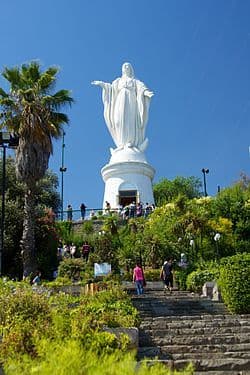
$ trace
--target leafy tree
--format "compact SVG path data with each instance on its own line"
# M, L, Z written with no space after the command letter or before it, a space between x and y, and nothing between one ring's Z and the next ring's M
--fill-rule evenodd
M241 174L240 180L235 183L231 186L222 190L217 196L214 202L214 212L215 216L220 216L228 218L232 221L234 226L240 220L244 222L248 220L250 213L250 180L245 174Z
M53 91L56 81L56 76L58 72L58 67L51 67L42 72L40 65L36 62L32 62L19 67L9 68L5 68L2 74L4 78L8 81L10 88L9 94L0 87L0 106L2 110L1 115L2 121L0 128L5 128L19 136L19 144L16 151L16 171L18 179L24 183L25 192L24 201L24 216L22 242L21 241L24 274L29 274L34 271L37 265L35 250L35 194L37 186L37 182L43 177L48 167L49 158L52 152L52 139L61 137L62 131L62 125L68 123L68 117L66 114L59 112L60 108L73 102L72 98L68 90L61 90L55 93Z
M52 209L45 209L43 216L36 220L35 233L35 241L37 252L37 264L38 268L42 273L42 277L48 279L52 279L54 270L57 269L58 263L57 254L57 250L59 238L56 228L54 213Z
M60 196L57 190L58 186L58 176L53 172L47 169L46 173L42 179L38 181L37 185L36 186L36 204L41 206L43 207L47 207L52 208L54 212L58 212L58 211L60 207Z
M38 260L38 265L43 271L43 277L48 275L56 261L57 235L55 231L54 215L52 209L55 211L59 208L60 200L59 195L56 190L58 186L58 181L57 176L48 170L45 175L39 182L36 187L35 198L36 203L35 216L35 236L36 252ZM13 158L9 157L6 161L6 191L5 214L5 229L4 238L3 261L3 274L13 277L21 277L22 271L22 261L20 249L20 241L22 237L23 221L24 183L17 181L15 171L15 163ZM0 186L2 185L2 176L0 172ZM0 160L0 171L2 170ZM50 211L46 210L50 206Z
M73 237L73 226L72 222L68 221L60 221L56 223L57 232L61 241L64 243L68 244L74 242Z
M250 179L242 172L240 179L235 183L231 186L223 190L219 193L214 201L213 208L213 214L215 218L222 217L229 219L232 223L232 231L235 243L235 251L240 252L245 252L249 251L250 241ZM225 255L230 254L226 253Z
M89 260L90 264L107 262L110 263L113 271L117 272L119 268L118 266L117 249L117 244L118 244L116 236L115 237L110 234L110 233L105 232L103 233L97 234L97 235L93 237L91 244L92 245L94 249L93 253L90 254L90 256Z
M177 176L175 179L171 180L164 178L157 183L153 185L153 189L156 205L159 206L170 202L174 199L179 195L183 195L190 199L201 196L200 189L202 184L199 178L193 176L189 177L185 177Z
M116 236L117 234L117 226L118 218L116 214L110 214L112 215L104 216L103 221L103 229L104 231L109 233L113 236Z

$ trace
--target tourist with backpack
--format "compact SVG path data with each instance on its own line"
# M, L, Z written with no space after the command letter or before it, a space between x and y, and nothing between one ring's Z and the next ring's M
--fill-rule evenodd
M173 284L173 262L172 258L168 258L164 263L161 270L160 278L163 280L164 284L164 291L165 293L168 289L172 294Z

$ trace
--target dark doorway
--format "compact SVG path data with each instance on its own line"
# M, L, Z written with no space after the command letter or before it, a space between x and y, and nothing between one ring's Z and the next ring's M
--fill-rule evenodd
M135 190L125 190L123 191L119 191L119 204L124 207L125 206L126 206L133 202L137 203L137 191Z

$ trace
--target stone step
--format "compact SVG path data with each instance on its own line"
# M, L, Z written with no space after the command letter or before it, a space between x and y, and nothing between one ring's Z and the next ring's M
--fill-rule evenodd
M239 331L239 332L243 331L244 332L249 332L250 328L250 321L246 323L228 319L230 320L225 320L217 321L219 320L205 321L174 321L170 322L162 321L142 321L139 327L143 330L155 330L155 331L159 330L163 330L177 332L180 330L184 332L191 333L187 331L194 330L208 330L206 331L213 330L234 329Z
M198 352L192 353L188 352L172 354L166 353L160 351L160 355L170 359L176 360L185 359L191 360L196 359L204 359L204 357L207 359L213 359L216 355L216 359L221 358L235 358L246 359L250 360L250 353L248 352L228 352L230 351L224 352L213 352L206 352L206 356L204 356L204 352Z
M187 291L181 291L175 290L171 293L169 292L165 293L163 288L160 289L156 291L152 289L150 290L146 290L146 292L142 295L137 295L132 293L131 298L134 299L143 299L147 298L147 299L151 298L153 300L160 297L161 298L168 298L166 297L173 298L183 299L190 298L200 298L200 295L196 293L192 293Z
M142 295L130 294L131 298L133 301L146 300L150 300L154 301L159 299L163 301L166 300L176 300L185 301L186 299L193 300L208 300L212 302L214 302L212 300L207 297L201 297L199 294L195 293L178 291L174 291L171 293L167 292L166 294L163 290L159 291L154 291L148 292L148 291Z
M158 316L169 318L170 318L171 321L175 317L187 316L189 309L169 308L162 306L149 309L150 308L145 308L143 309L135 305L134 306L135 308L140 311L139 315L142 320L145 320L152 319ZM205 308L207 309L201 308L192 308L192 312L189 316L207 315L207 314L214 315L220 314L224 312L219 309L216 310L211 308Z
M190 327L186 328L181 327L175 328L171 327L165 328L160 329L160 327L154 327L152 326L147 328L143 327L143 330L140 325L140 329L143 334L148 334L154 337L162 337L170 335L178 336L181 335L181 336L186 335L190 336L203 335L208 336L212 334L214 335L231 334L236 334L241 335L248 334L250 337L250 326L234 326L229 324L226 326L217 326L213 325L209 327L207 326L199 328Z
M189 325L198 324L198 325L203 324L219 324L224 325L224 323L234 324L240 326L245 325L250 326L250 315L233 315L217 314L213 315L209 314L199 315L201 314L195 315L183 315L181 316L166 316L150 317L144 318L142 324L156 324L160 323L164 325L165 324L164 328L168 328L168 324L174 324L179 325L185 324Z
M161 309L165 309L171 311L177 311L175 312L182 311L181 315L194 315L193 310L201 311L202 314L206 312L206 310L213 312L213 316L218 310L218 314L227 312L226 311L225 307L219 304L215 304L210 301L203 301L202 303L198 301L193 301L189 303L186 300L185 303L180 303L180 301L174 301L166 303L166 301L162 302L160 301L152 303L146 302L143 303L140 299L140 301L133 302L133 305L140 308L142 312L153 309L155 310L160 308ZM199 314L194 314L197 315Z
M232 344L225 344L221 343L217 344L193 345L168 345L162 346L160 347L162 351L162 352L171 354L186 353L199 353L204 352L204 356L206 356L206 353L218 353L231 352L250 353L250 342L246 343Z
M250 375L249 366L249 360L234 359L233 361L220 359L219 360L213 359L215 360L197 360L192 361L195 369L194 375ZM146 362L148 366L158 363L165 365L172 370L183 370L191 362L184 360L174 361L166 359L155 359L151 360L147 360Z
M156 336L152 336L147 333L140 333L139 338L139 345L144 346L150 346L153 344L160 346L173 345L213 345L220 344L227 345L231 344L250 343L250 335L230 334L220 334L209 336L201 335L191 336L176 336L169 334L162 337Z
M139 347L137 351L137 357L139 360L147 358L150 358L154 359L155 357L168 360L172 359L172 355L168 353L162 353L161 347L157 346L150 346L146 347Z
M211 301L205 300L196 300L192 301L187 299L182 301L177 299L172 301L168 300L163 301L159 300L155 301L151 301L144 299L133 301L133 306L140 311L140 315L144 317L146 316L150 317L165 316L172 316L195 315L205 315L212 314L210 315L226 314L227 312L224 306L220 303L215 303Z
M191 362L192 362L194 366L196 371L206 371L206 375L208 371L222 371L220 370L227 371L249 371L250 367L250 361L249 359L229 358L218 358L217 360L216 355L214 359L200 359L202 360L196 359L192 359ZM174 365L174 368L178 370L185 368L190 362L190 360L184 360L179 360L173 361Z
M144 358L153 358L157 357L159 359L174 360L174 361L183 359L192 361L193 359L198 360L206 358L207 359L213 359L216 355L216 359L221 358L231 358L250 359L250 351L228 351L224 352L216 350L210 350L207 347L206 350L200 352L198 351L193 352L189 351L181 351L177 353L174 353L170 351L166 352L164 347L156 346L150 347L141 347L138 349L137 356L140 360Z
M195 371L194 375L250 375L250 371L229 371L222 371L224 370L216 371L207 371L207 369L204 373L204 371Z

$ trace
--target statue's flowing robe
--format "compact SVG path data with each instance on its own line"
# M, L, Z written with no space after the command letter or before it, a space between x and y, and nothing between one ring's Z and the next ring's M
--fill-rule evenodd
M137 150L142 150L145 143L145 130L148 117L150 99L143 94L147 88L142 82L133 78L121 77L112 82L112 84L104 83L102 97L104 105L104 117L108 128L117 147L124 147L126 146L139 148Z

